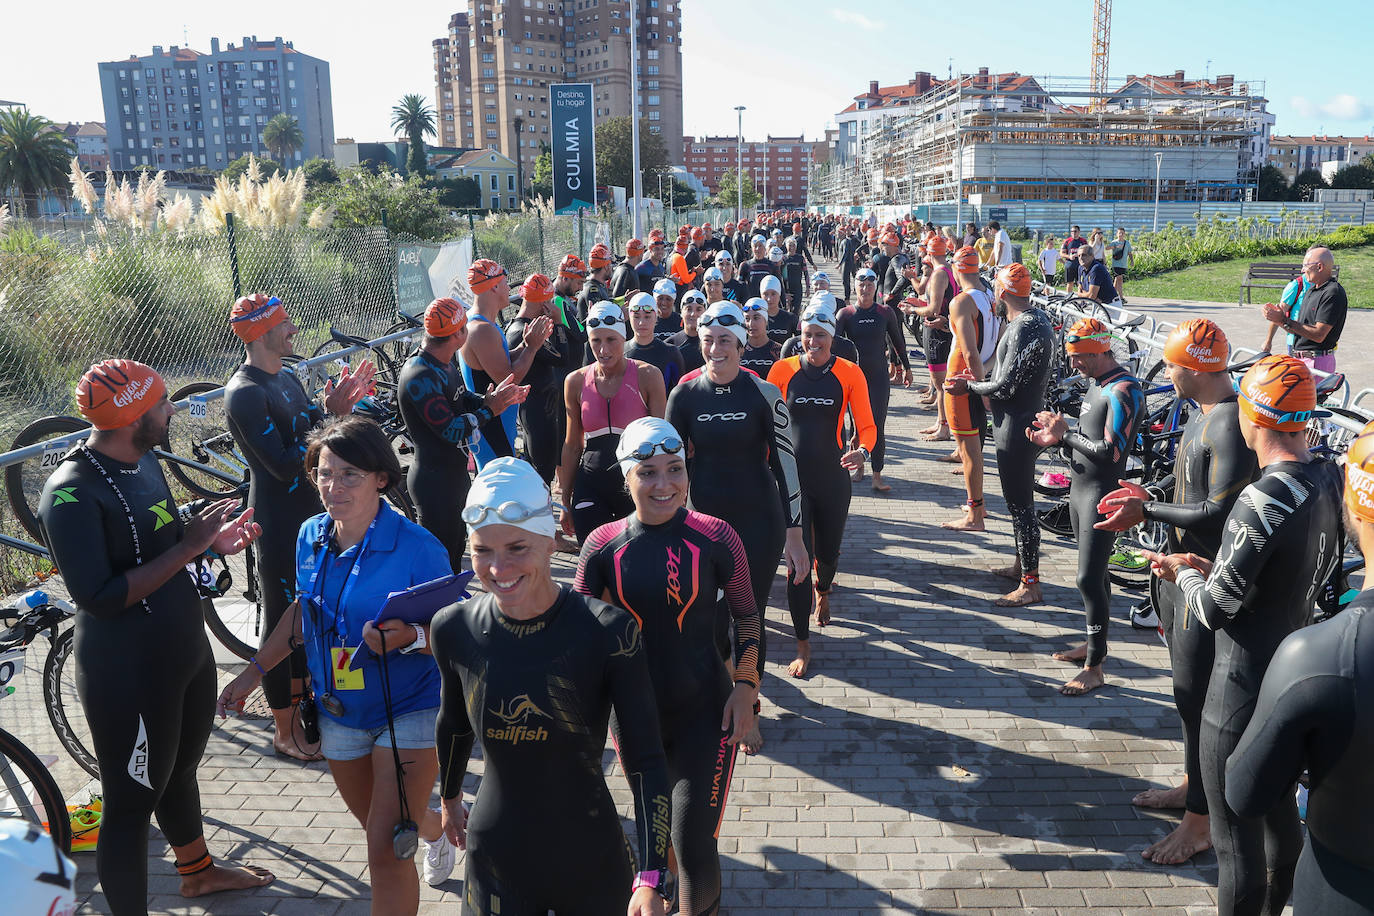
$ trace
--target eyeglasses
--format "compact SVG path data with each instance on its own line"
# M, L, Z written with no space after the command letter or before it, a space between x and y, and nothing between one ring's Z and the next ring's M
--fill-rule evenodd
M683 442L675 436L667 436L658 442L641 444L624 458L643 462L654 456L656 450L660 450L664 454L679 454L683 448Z
M354 469L345 469L341 471L334 471L326 469L316 468L311 474L311 479L320 487L327 483L336 484L349 489L357 487L368 477L371 472L366 472Z
M623 319L612 316L603 318L595 317L587 319L586 324L587 328L614 327L624 323Z
M738 326L742 324L741 320L732 314L722 314L714 316L705 315L699 319L698 324L705 327L709 327L716 325L723 327L727 327Z
M532 508L514 501L507 501L494 506L484 505L469 505L462 510L461 517L466 524L473 526L480 524L491 512L503 523L517 524L552 512L552 504L551 500L538 507Z
M1303 263L1302 268L1303 272L1318 269L1322 266L1322 262L1315 262L1313 263Z

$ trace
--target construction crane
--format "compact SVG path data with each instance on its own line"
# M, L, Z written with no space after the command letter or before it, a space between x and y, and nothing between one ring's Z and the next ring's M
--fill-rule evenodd
M1093 111L1104 109L1107 103L1111 8L1111 0L1094 0L1094 21L1092 41L1092 53L1090 90L1093 96L1090 106Z

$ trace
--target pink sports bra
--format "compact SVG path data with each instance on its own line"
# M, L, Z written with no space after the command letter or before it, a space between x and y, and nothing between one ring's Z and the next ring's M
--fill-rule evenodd
M622 383L613 398L607 399L596 390L595 365L584 368L583 375L580 416L584 433L584 443L599 436L608 435L618 436L631 421L648 416L648 409L640 393L638 382L638 364L633 360L627 359Z

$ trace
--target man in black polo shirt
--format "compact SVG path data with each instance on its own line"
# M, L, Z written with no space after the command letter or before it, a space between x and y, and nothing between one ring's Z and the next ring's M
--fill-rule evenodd
M1079 274L1079 260L1078 253L1080 248L1088 244L1086 239L1081 236L1080 226L1073 225L1061 246L1060 255L1065 264L1066 275L1065 279L1066 285L1071 293L1077 283Z
M1304 361L1311 368L1324 373L1334 373L1336 369L1334 354L1346 320L1348 305L1346 292L1334 275L1334 258L1330 248L1314 247L1306 252L1302 266L1303 276L1309 286L1302 299L1296 318L1289 318L1286 306L1270 303L1263 305L1264 318L1294 335L1296 341L1290 349L1290 354Z
M1078 266L1078 287L1080 295L1107 304L1115 302L1117 297L1112 277L1105 263L1096 259L1091 245L1086 244L1079 247L1077 254Z

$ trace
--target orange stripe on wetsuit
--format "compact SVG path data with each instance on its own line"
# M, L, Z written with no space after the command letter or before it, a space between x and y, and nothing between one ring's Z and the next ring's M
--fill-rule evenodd
M942 394L946 416L952 435L970 437L979 435L982 430L984 414L980 398L979 404L975 406L972 399L977 396L969 392L957 396L946 390ZM950 354L947 369L948 377L952 377L971 368L957 336ZM976 334L981 339L982 331L982 322L976 314L974 321ZM974 340L974 345L981 347L982 340Z
M839 385L841 396L839 405L815 405L833 409L833 427L835 431L835 443L841 454L847 450L843 432L845 412L852 413L860 444L870 452L876 446L877 430L869 399L866 379L856 364L840 357L833 357L828 372ZM789 395L789 388L799 373L807 383L823 379L812 380L801 367L804 356L799 355L778 361L770 371L767 381L779 388L792 413L796 432L795 450L801 463L801 456L806 451L804 439L812 433L806 420L810 411L797 409L813 405L794 403L795 399ZM801 397L810 397L809 392Z

